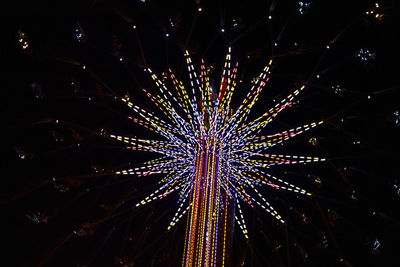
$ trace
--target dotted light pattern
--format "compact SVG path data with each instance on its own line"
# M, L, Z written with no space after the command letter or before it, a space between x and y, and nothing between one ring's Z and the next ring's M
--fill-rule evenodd
M258 190L268 185L277 190L284 190L310 196L309 192L267 172L271 166L286 164L304 164L323 161L326 159L314 157L264 153L270 148L320 125L323 121L315 122L275 134L259 136L260 132L281 112L290 105L294 99L306 86L301 86L266 112L254 120L249 121L247 117L269 79L271 60L259 75L246 96L236 110L231 109L231 101L236 85L237 64L231 64L231 50L229 46L222 74L219 93L215 93L210 84L209 74L203 60L201 60L200 75L197 74L188 51L184 52L189 74L190 92L176 77L170 68L168 71L173 90L169 89L149 68L145 69L154 82L159 92L154 95L144 89L145 93L168 120L164 120L132 103L126 98L120 99L135 112L135 117L128 117L134 122L162 136L164 140L153 140L115 135L109 135L110 138L126 143L128 149L133 150L155 152L163 156L144 163L139 167L115 171L119 175L131 175L144 176L163 173L167 175L161 179L159 188L136 204L137 208L152 201L163 198L175 191L179 193L178 208L169 225L168 230L175 226L187 212L187 222L183 262L183 266L225 266L226 235L229 219L236 221L245 238L248 239L248 232L240 202L246 203L252 207L259 206L283 224L285 221ZM228 209L234 205L236 209ZM235 215L229 213L234 210Z

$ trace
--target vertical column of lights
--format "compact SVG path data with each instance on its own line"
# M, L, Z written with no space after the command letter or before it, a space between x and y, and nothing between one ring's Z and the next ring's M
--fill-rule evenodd
M212 244L213 246L211 252L211 266L216 266L217 262L217 251L219 238L218 234L220 233L219 229L220 215L220 210L219 212L220 204L220 188L219 184L220 180L219 179L215 181L217 187L215 192L214 195L214 203L215 209L212 215L213 217L213 224L212 226L215 232L215 233L212 237ZM218 175L219 178L221 175L221 171L220 164L219 164L215 166L215 167L212 171ZM214 148L215 148L217 144L215 142L214 144ZM221 152L220 155L219 159L221 159Z
M215 191L215 188L214 171L213 169L217 160L215 156L215 144L213 139L212 139L209 146L207 143L208 148L207 149L211 150L208 156L207 166L205 167L207 170L206 178L207 176L206 185L206 191L204 197L204 204L207 205L206 213L207 219L205 233L205 240L206 242L204 262L208 267L210 248L212 244L212 215L214 211L214 206L215 202L213 198L213 195ZM200 251L201 256L202 251Z
M185 254L183 266L220 266L219 261L224 258L224 249L218 252L218 244L226 238L226 231L227 195L223 196L225 207L220 213L220 201L221 192L219 184L221 172L221 150L222 146L214 136L208 135L201 140L196 157L196 175L194 187L191 198L191 206L188 218ZM219 222L220 214L225 218L225 222Z

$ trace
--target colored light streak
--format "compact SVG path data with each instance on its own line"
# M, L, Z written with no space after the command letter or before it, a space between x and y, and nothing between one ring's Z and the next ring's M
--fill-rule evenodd
M266 186L278 190L284 190L308 196L312 194L303 189L268 173L268 169L276 165L289 164L305 164L324 161L323 158L293 155L265 153L267 150L307 131L323 123L323 121L310 123L282 132L260 136L261 131L281 112L291 105L294 99L306 86L302 86L279 102L272 108L254 120L248 122L248 115L269 80L271 60L257 78L246 96L236 110L231 109L231 101L236 85L236 76L238 64L231 64L231 48L229 47L222 74L219 92L215 93L210 85L209 73L202 59L198 76L188 51L184 52L187 63L191 90L187 90L170 69L168 71L173 90L169 89L149 68L145 70L155 83L158 93L151 93L144 88L143 91L169 121L166 121L139 107L125 98L120 98L137 116L128 118L134 122L162 136L165 140L153 140L115 135L109 135L110 138L118 140L127 144L127 149L159 153L163 156L144 163L139 167L116 171L115 174L145 176L162 173L167 175L159 181L160 187L135 205L138 207L165 197L174 192L179 192L178 208L169 225L168 230L175 226L187 212L186 233L182 266L223 266L227 264L227 230L230 226L228 222L230 218L236 221L245 238L249 238L241 203L246 203L252 207L260 207L269 213L281 223L285 222L259 190Z

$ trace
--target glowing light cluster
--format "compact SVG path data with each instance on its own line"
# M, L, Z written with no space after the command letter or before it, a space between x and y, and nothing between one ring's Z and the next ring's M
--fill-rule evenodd
M310 7L311 5L310 1L299 1L298 4L298 12L302 15L304 15Z
M371 17L377 20L378 21L380 21L383 17L384 16L383 11L379 3L378 2L374 4L365 12L365 14L366 16Z
M79 22L78 22L75 29L74 33L76 40L80 43L85 42L86 38L85 34L82 28L82 27Z
M356 53L356 57L361 61L364 62L374 60L376 58L376 54L373 52L367 49L361 49Z
M23 30L18 30L18 41L23 52L30 54L32 51L31 47L27 34L22 31Z
M165 119L160 118L134 104L127 98L120 99L133 110L135 117L128 117L134 122L162 136L164 140L153 140L109 134L110 138L126 143L127 149L160 153L161 157L148 161L137 167L115 171L119 175L131 175L144 176L163 173L167 175L160 180L160 187L135 205L139 207L155 200L161 199L174 192L178 192L178 208L169 225L168 230L177 224L184 214L188 213L183 261L183 266L224 266L226 262L227 229L231 227L228 222L236 222L246 238L249 238L241 204L246 203L252 207L259 206L283 224L283 219L263 195L260 191L266 186L278 190L284 190L310 196L309 192L280 178L271 175L268 171L272 166L286 164L304 164L326 160L314 157L280 154L264 153L269 149L311 129L324 122L314 122L285 131L267 135L259 135L264 128L281 112L291 105L296 97L306 86L301 86L256 119L248 121L248 115L268 81L272 60L266 65L237 109L231 107L232 96L236 87L236 79L238 64L231 64L231 47L226 56L218 93L211 87L208 69L202 59L199 76L187 50L185 54L190 83L190 92L169 68L168 73L172 90L167 87L168 80L160 79L148 67L145 71L153 80L159 92L155 94L143 89L148 98L158 107Z

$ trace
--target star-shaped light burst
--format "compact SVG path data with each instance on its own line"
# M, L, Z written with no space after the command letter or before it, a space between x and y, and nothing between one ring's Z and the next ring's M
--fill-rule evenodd
M256 119L248 122L249 113L269 79L269 70L272 60L265 67L237 109L231 108L231 101L236 85L236 78L238 63L231 65L231 48L229 47L222 74L219 93L215 93L210 85L208 72L202 59L200 77L196 72L188 52L184 52L189 72L191 93L190 93L169 69L169 73L174 89L170 89L147 67L146 72L151 76L160 92L156 95L144 90L146 94L165 116L165 120L135 105L124 98L120 99L132 109L137 117L129 119L162 136L162 140L151 140L113 135L109 137L128 143L128 149L155 152L163 156L147 162L140 167L116 171L116 174L145 176L162 173L167 174L160 180L160 187L135 206L140 206L168 195L175 191L179 193L178 208L167 229L177 224L184 214L188 212L183 262L183 266L223 266L226 260L225 255L227 222L230 217L237 222L245 237L249 238L240 203L246 203L253 207L258 205L284 224L283 219L260 192L262 188L268 186L278 190L286 190L305 195L312 195L305 190L269 173L267 169L275 165L307 163L325 161L321 158L267 153L268 149L323 123L322 121L308 124L279 133L260 136L261 131L282 111L290 105L294 99L305 87L298 89Z

